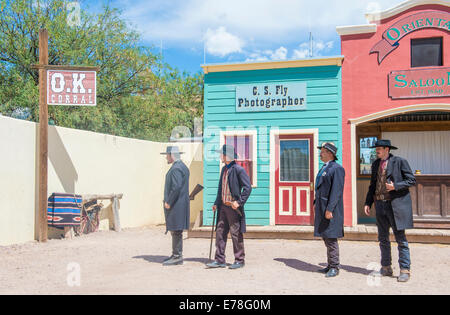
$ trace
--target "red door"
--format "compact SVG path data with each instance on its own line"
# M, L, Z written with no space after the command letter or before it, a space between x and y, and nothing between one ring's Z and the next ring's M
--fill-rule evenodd
M276 168L275 175L275 224L280 225L313 225L314 221L313 201L314 199L313 183L314 179L314 160L313 135L281 135L276 137L275 150L275 163Z

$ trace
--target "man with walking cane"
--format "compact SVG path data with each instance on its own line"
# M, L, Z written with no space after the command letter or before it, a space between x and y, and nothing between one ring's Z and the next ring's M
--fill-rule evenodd
M183 258L182 254L183 246L183 230L189 230L190 214L189 177L189 170L184 163L180 159L180 154L184 153L179 151L178 146L168 146L165 152L160 153L166 156L167 162L172 165L165 178L164 199L164 209L166 224L166 233L170 230L172 237L172 255L163 262L163 266L179 265L183 264Z
M222 169L219 182L217 197L212 209L217 212L216 243L216 248L215 261L211 263L206 264L207 268L226 268L225 251L228 233L230 232L233 244L233 249L235 257L235 262L228 268L233 269L243 268L245 261L245 253L244 248L243 235L246 231L246 227L244 206L250 195L252 189L250 179L244 168L237 164L235 160L237 157L234 147L230 145L224 145L222 149L215 152L221 153L221 160L225 165Z
M409 187L414 186L416 182L414 174L413 174L407 161L400 157L392 155L389 151L397 149L394 145L393 147L390 140L379 140L370 148L375 148L378 159L373 162L370 186L367 194L364 208L366 215L370 216L370 209L375 200L376 218L381 254L381 263L382 267L379 273L383 276L393 276L393 271L391 265L391 246L389 236L389 231L391 226L398 246L399 256L400 274L398 278L398 282L407 282L410 278L410 252L409 247L404 230L413 228L412 200L409 191Z

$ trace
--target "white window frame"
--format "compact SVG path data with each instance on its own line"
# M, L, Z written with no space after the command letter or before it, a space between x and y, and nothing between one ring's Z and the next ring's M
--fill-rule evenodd
M232 130L220 131L220 150L225 143L225 136L251 136L252 142L252 162L253 160L252 176L253 180L252 187L253 188L257 187L257 172L258 174L257 168L258 164L257 147L257 129L253 129L249 130ZM219 164L219 173L224 165L221 161Z
M319 128L305 129L281 129L272 127L270 131L270 221L269 226L275 226L275 162L275 150L276 136L285 135L310 134L314 135L313 150L310 156L311 158L315 153L314 148L318 147L319 143ZM319 159L317 156L314 160L314 174L318 174L319 164ZM312 180L315 181L315 176Z

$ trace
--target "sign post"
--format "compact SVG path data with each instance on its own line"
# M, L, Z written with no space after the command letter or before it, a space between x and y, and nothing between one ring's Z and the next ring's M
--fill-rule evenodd
M39 64L32 67L39 69L39 146L38 159L39 175L38 216L39 242L46 242L48 238L47 210L48 204L47 200L48 196L48 105L87 106L96 106L96 77L97 67L81 67L52 65L48 65L48 31L42 28L39 32Z
M46 94L47 86L46 70L45 68L48 64L48 31L42 28L39 32L39 87L40 94L39 109L39 151L38 155L39 175L39 191L38 204L39 210L38 214L39 222L39 242L46 242L48 238L47 215L47 198L48 176L48 116L47 93Z

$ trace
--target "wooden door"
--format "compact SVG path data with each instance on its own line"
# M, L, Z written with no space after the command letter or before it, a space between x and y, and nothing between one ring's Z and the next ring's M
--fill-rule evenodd
M314 150L313 146L314 140L314 135L280 135L275 138L275 167L275 224L280 225L312 225L314 221L313 208L314 193L313 189L314 173Z

